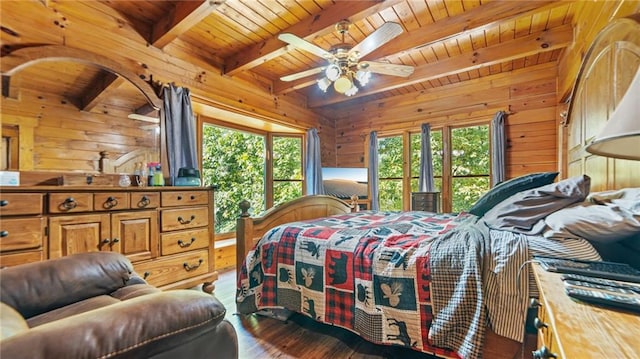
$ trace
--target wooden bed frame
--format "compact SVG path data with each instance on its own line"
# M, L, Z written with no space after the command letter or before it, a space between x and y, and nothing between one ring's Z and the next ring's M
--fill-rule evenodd
M273 208L258 217L251 217L248 212L250 205L246 200L240 204L241 214L237 221L236 236L237 241L236 250L236 270L239 271L247 253L266 232L276 226L287 223L324 217L332 215L354 212L358 210L357 201L348 203L335 197L323 195L313 195L298 198ZM486 358L505 359L515 358L522 344L504 337L499 336L488 328L485 334L485 347L484 354Z

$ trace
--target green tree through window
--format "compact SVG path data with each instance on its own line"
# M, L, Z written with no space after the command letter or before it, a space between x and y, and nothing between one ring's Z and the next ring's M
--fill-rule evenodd
M203 126L202 155L203 181L205 185L217 185L218 188L214 195L215 203L215 224L216 233L223 233L235 231L236 221L239 214L239 204L241 200L246 199L250 201L254 214L265 210L265 136L248 133L206 124Z

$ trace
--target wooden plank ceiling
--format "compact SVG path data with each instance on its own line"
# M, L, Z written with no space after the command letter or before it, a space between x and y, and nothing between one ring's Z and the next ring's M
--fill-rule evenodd
M579 2L559 1L411 0L363 1L307 0L118 1L103 1L98 6L109 6L129 21L132 28L150 44L176 57L198 60L212 65L228 76L249 75L269 83L275 95L296 91L307 97L307 106L327 115L351 105L401 95L405 95L499 73L557 61L563 49L571 43L573 34L572 21ZM415 66L415 72L407 78L374 74L370 82L352 97L337 93L330 87L325 94L316 85L318 74L289 82L280 81L280 77L325 65L327 61L308 52L295 49L278 39L278 35L287 31L327 50L343 41L333 26L342 19L350 20L352 25L345 39L346 44L356 45L386 22L397 22L405 30L398 37L368 54L363 60ZM109 92L115 86L131 86L117 83L104 74L79 68L57 75L53 82L73 84L65 89L79 106L94 106L100 94L87 90L98 88ZM30 83L34 87L52 86L50 76L36 76L41 80ZM11 37L3 35L3 51L11 46ZM45 64L32 71L43 73L52 71ZM121 101L121 105L140 108L141 104L128 104ZM12 27L3 18L3 29ZM84 79L76 79L81 74L86 74Z

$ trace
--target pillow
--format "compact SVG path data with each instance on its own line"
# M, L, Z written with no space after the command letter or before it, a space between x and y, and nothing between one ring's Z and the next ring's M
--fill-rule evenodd
M546 223L541 220L556 211L577 202L583 201L589 193L590 185L590 177L584 176L574 177L533 189L520 192L503 201L487 212L483 217L488 226L494 229L502 229L532 235L541 233Z
M478 199L468 212L480 217L497 204L517 193L526 190L531 189L552 183L558 174L558 172L546 172L544 173L534 173L514 178L504 182L499 183Z
M603 243L612 242L626 238L635 235L640 234L640 213L634 213L624 206L616 204L608 204L600 205L587 202L583 202L557 211L547 216L544 220L548 228L543 233L544 237L551 238L583 238L591 241Z

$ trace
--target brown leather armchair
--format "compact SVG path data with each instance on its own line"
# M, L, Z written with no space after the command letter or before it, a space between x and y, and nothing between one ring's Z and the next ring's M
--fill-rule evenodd
M148 284L137 275L128 259L120 254L99 252L73 255L57 259L0 269L0 358L7 358L226 358L238 358L238 348L236 332L230 322L224 319L226 310L216 298L209 294L194 290L178 290L162 291Z

